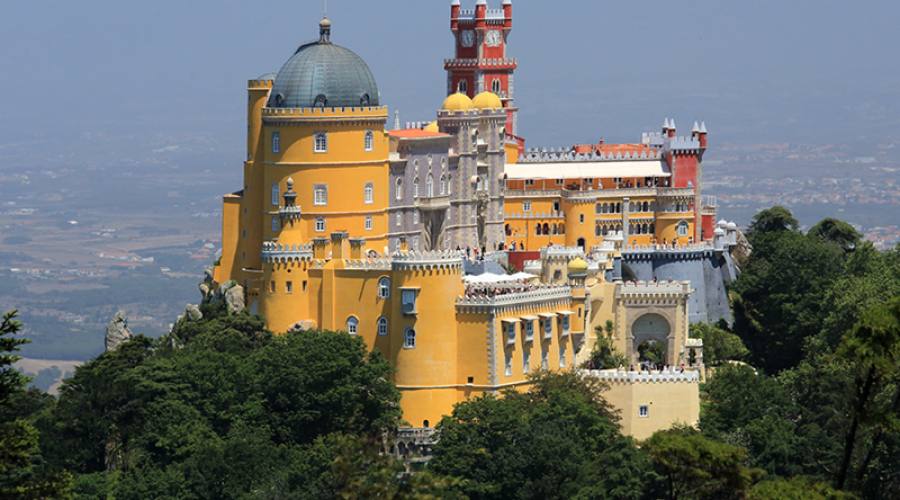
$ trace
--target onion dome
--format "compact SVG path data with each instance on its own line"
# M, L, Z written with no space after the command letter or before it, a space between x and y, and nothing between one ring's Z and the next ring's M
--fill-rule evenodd
M587 272L589 266L587 262L580 257L577 257L568 263L568 272L571 274L583 274Z
M424 131L429 132L436 133L440 132L439 127L436 121L433 121L424 127Z
M331 21L325 17L320 23L320 36L319 41L302 45L284 65L275 78L267 107L282 108L339 107L379 106L379 92L374 76L365 61L351 50L331 43Z
M499 109L503 107L501 99L496 94L486 91L478 94L472 101L475 108L480 109Z
M473 109L473 101L465 94L459 92L452 94L445 99L442 105L442 110L455 111L467 111Z

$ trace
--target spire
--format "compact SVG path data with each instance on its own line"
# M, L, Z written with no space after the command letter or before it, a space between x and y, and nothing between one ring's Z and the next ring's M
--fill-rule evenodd
M707 134L708 133L707 130L705 123L706 122L701 122L699 130L699 132L703 134Z
M698 123L696 120L693 124L692 130L692 133L698 133L700 132L700 128Z
M328 17L323 17L319 24L320 30L320 36L319 43L323 43L326 44L330 43L331 27L332 24Z
M670 127L669 120L670 119L666 117L664 120L664 122L662 128L664 130L668 130Z

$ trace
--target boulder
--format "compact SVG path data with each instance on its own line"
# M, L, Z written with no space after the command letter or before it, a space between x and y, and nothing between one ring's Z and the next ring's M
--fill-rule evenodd
M126 314L122 311L118 311L109 323L106 330L105 343L105 351L113 351L119 348L120 345L131 339L135 335L129 330Z
M224 291L224 295L227 308L229 314L237 314L244 311L245 308L244 291L243 287L237 284L235 284Z
M188 321L198 321L202 319L203 315L198 305L188 304L185 309L184 318Z

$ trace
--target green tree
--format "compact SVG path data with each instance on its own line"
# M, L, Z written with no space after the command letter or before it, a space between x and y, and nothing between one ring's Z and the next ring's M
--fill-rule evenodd
M645 484L653 480L646 459L634 446L633 442L620 434L616 415L601 396L604 386L595 380L572 373L551 374L543 373L532 379L532 387L525 393L506 391L501 398L488 395L459 404L440 424L441 440L435 448L431 467L436 473L459 479L462 493L471 498L549 498L592 497L641 498Z
M642 447L648 452L656 472L662 477L658 494L672 500L680 498L715 499L744 498L754 480L760 475L760 471L747 468L744 464L747 458L746 451L742 448L719 442L706 437L692 428L680 427L656 433L643 443Z
M16 353L27 340L16 336L21 330L21 323L16 320L17 311L4 313L0 322L0 498L20 499L53 497L60 498L68 497L70 493L70 480L67 474L61 473L55 474L48 471L43 462L39 447L39 435L29 418L28 412L21 411L26 408L29 395L25 388L29 380L11 365L20 359Z
M614 323L608 319L603 328L597 327L595 330L596 340L592 349L589 359L585 361L584 367L588 369L613 369L630 365L628 359L616 349L613 341L614 329Z
M742 360L748 355L749 351L744 345L739 336L718 326L706 323L690 324L690 338L698 338L703 340L703 352L704 364L711 366L717 366L727 361L736 360Z
M787 231L796 231L799 225L797 220L789 210L782 206L775 206L768 209L762 210L755 215L749 227L748 238L753 243L757 239L766 234Z
M836 244L847 252L854 250L860 242L862 235L848 223L832 218L826 218L816 224L808 231L808 235L822 239Z
M805 477L799 476L790 479L778 478L768 479L755 484L748 494L748 500L764 500L779 499L802 500L849 500L857 497L832 489L827 483L817 482Z

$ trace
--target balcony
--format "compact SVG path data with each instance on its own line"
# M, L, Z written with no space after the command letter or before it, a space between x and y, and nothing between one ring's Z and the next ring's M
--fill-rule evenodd
M424 211L429 211L444 210L450 207L450 195L443 195L424 198L416 198L416 207Z

